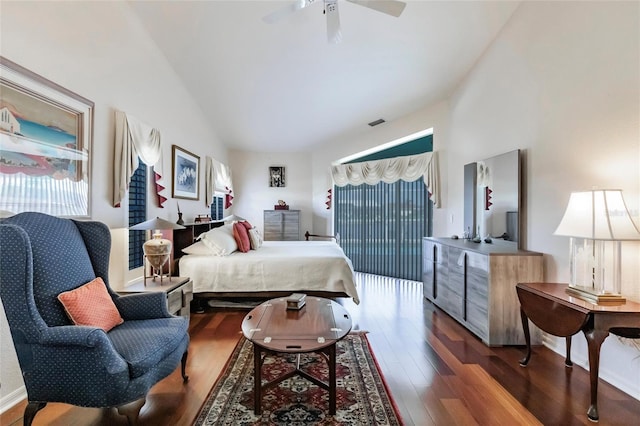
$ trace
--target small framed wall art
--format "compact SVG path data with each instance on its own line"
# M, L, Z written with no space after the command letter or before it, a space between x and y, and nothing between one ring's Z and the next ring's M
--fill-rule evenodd
M269 169L269 187L286 187L285 174L285 166L270 166Z
M175 145L172 145L172 197L186 199L195 200L199 200L199 157Z

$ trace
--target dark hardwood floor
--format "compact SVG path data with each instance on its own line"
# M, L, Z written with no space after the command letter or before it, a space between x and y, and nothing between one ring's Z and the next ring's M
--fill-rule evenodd
M525 350L521 347L489 348L441 311L422 298L421 284L399 280L360 274L357 283L361 304L356 306L349 300L339 300L352 315L354 329L367 331L375 355L405 424L410 425L572 425L589 424L586 415L590 397L588 372L578 366L568 369L564 367L563 358L543 347L534 348L533 357L527 369L517 365ZM141 413L140 425L190 425L240 337L240 325L246 311L212 310L191 316L191 342L188 366L189 382L183 386L178 370L153 388ZM33 425L123 425L127 422L112 409L79 408L63 404L50 404L37 415ZM640 402L601 380L599 387L600 425L637 425L640 420ZM24 404L20 404L0 416L0 425L21 425Z

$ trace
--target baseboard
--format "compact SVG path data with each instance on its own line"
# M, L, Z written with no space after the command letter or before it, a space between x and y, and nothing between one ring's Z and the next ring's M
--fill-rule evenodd
M599 378L636 399L640 401L640 393L635 382L631 381L633 377L621 375L605 369L601 366L599 370ZM543 332L543 345L564 358L566 355L566 350L564 345L559 342L564 342L564 338L559 338ZM577 365L589 372L588 354L581 351L572 350L571 355L571 359L574 365Z
M8 410L17 404L21 402L27 398L26 386L21 386L21 387L12 392L4 397L0 398L0 414L1 414Z

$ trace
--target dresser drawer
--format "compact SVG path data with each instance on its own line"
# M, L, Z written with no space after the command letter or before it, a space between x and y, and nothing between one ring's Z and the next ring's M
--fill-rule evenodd
M182 302L183 306L188 306L193 299L193 283L194 282L190 281L182 287Z
M463 301L462 297L444 286L439 286L437 289L437 296L434 303L456 319L461 320L463 319Z
M489 288L488 277L485 275L484 277L473 274L469 274L467 277L467 298L474 301L478 305L486 310L488 306L489 294Z
M167 303L169 312L175 315L181 315L185 308L189 308L190 303L193 299L193 282L189 281L183 285L167 293Z
M484 340L488 340L488 331L489 327L488 320L488 314L486 306L480 306L468 300L467 303L467 316L466 321L468 328L472 330L477 336Z
M170 313L175 313L181 309L183 305L183 293L180 287L177 289L172 291L167 294L167 301L168 309Z
M457 271L453 271L449 270L448 280L444 280L438 285L441 287L447 287L451 291L462 297L464 295L465 275Z
M450 247L448 249L448 259L447 257L448 264L448 268L450 272L455 272L464 275L465 273L465 264L466 252L458 248Z

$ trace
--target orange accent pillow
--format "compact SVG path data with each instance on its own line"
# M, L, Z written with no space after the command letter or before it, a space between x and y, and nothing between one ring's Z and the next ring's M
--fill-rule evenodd
M97 327L102 329L107 332L116 326L124 322L107 289L102 278L99 277L86 284L71 291L64 292L58 295L58 299L62 304L67 314L74 324L79 325Z
M240 223L248 230L253 228L253 226L247 221L241 221L237 222Z
M251 249L250 240L247 229L242 223L235 223L233 226L234 239L235 239L238 246L239 251L246 253Z

